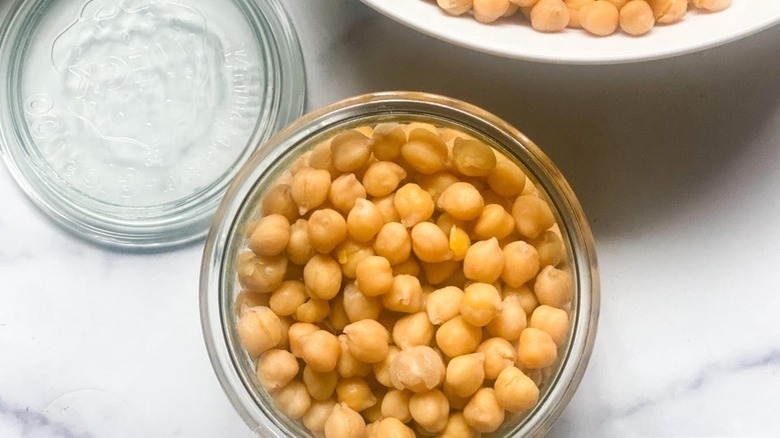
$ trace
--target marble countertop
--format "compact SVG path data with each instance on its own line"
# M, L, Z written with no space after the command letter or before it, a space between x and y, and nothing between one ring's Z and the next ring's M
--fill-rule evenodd
M778 436L780 428L780 188L780 26L729 45L680 58L620 66L557 66L506 60L457 48L411 31L352 0L286 2L302 41L308 77L308 110L348 96L371 91L405 89L436 92L473 102L507 119L541 145L563 171L580 198L594 229L602 274L602 307L598 337L590 366L574 398L550 435L555 436ZM4 167L0 170L0 437L249 437L250 433L225 398L212 371L201 335L198 304L198 275L202 242L170 252L144 255L117 252L92 245L58 229L27 200Z

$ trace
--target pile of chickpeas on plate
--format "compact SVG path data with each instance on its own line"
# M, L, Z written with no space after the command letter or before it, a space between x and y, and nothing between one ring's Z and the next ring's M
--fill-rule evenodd
M583 29L594 35L605 36L615 33L618 28L629 35L636 36L648 33L657 24L667 24L676 23L682 20L690 7L706 11L715 12L723 10L731 5L731 0L437 0L438 5L446 12L453 15L462 15L470 11L475 19L483 23L491 23L501 18L515 15L518 11L528 19L535 30L543 32L558 32L568 28Z
M439 436L444 437L472 437L498 430L506 421L537 405L541 387L553 371L560 347L569 340L571 303L574 287L566 249L552 209L539 190L516 163L496 149L462 131L418 122L362 126L337 133L303 154L262 194L257 219L246 226L246 248L237 258L237 277L242 289L236 296L237 332L241 345L255 362L257 380L273 399L278 412L301 422L315 436L330 438Z

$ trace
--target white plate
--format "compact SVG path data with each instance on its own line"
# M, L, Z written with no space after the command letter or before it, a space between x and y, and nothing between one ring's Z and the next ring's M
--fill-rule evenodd
M683 21L672 25L658 26L645 36L631 37L619 32L611 36L602 38L591 36L582 30L568 29L561 33L547 34L534 31L523 17L519 14L488 25L478 23L468 13L458 17L449 16L440 9L433 0L361 0L380 12L410 27L445 41L479 51L506 57L553 63L576 64L598 64L621 63L670 57L719 45L754 33L780 22L780 0L735 0L729 9L716 13L707 13L691 10Z

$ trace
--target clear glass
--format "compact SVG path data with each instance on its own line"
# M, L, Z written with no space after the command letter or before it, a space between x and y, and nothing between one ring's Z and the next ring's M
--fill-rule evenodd
M258 144L302 114L304 98L303 62L299 45L290 22L277 0L19 0L14 4L0 32L0 80L2 107L0 122L3 155L17 182L43 210L65 227L91 239L128 247L168 246L203 236L227 185Z
M408 122L421 121L465 131L501 150L516 161L545 193L555 212L565 243L575 288L571 311L571 330L567 341L559 351L559 358L542 389L539 403L528 412L510 418L499 431L484 436L538 436L548 431L574 393L585 371L594 343L599 309L599 278L592 234L583 212L572 190L556 167L532 141L498 117L467 103L435 95L409 92L391 92L366 95L344 100L303 117L275 136L252 156L231 185L217 213L206 244L201 273L200 307L203 331L212 364L227 395L243 419L261 437L311 436L304 427L276 412L271 401L256 379L251 358L242 349L236 334L235 296L240 288L235 272L236 258L244 244L244 231L247 224L257 213L255 207L265 190L295 159L322 139L346 128L390 121Z

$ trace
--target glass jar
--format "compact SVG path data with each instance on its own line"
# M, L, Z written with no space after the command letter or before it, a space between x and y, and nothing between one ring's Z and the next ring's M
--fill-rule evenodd
M200 303L202 327L210 358L221 385L243 420L261 437L312 436L303 426L278 412L269 396L256 380L253 361L241 347L236 330L237 319L234 301L240 288L235 271L237 255L243 250L245 226L257 216L256 206L267 187L303 153L321 141L344 129L387 122L423 122L464 131L503 152L517 163L543 193L552 207L562 234L575 287L570 312L570 331L567 341L560 347L557 361L541 390L538 404L528 412L510 417L498 431L487 436L530 436L543 434L549 430L575 392L587 365L595 338L599 307L599 278L592 234L581 207L568 183L546 155L529 139L503 120L475 106L449 98L416 92L387 92L360 96L344 100L304 116L279 133L257 151L239 172L219 207L206 244L201 272Z

